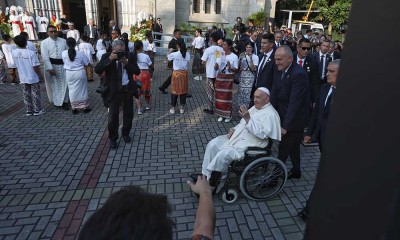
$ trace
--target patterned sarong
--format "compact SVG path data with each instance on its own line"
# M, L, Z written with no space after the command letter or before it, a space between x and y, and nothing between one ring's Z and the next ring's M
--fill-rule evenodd
M228 118L231 118L232 106L233 86L234 74L228 74L218 73L215 83L215 114L221 117Z
M178 95L187 94L188 90L188 71L184 70L174 70L172 74L171 83L171 93L174 95Z

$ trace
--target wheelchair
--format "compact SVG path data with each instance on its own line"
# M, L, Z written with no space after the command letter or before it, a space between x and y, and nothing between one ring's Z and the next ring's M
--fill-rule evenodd
M260 201L272 198L278 194L282 189L287 179L287 170L285 164L278 159L270 156L271 155L266 148L252 147L248 147L245 151L245 157L241 160L235 160L229 165L227 173L221 178L216 190L216 194L222 193L222 200L228 204L236 202L239 195L237 190L239 189L244 196L251 200Z

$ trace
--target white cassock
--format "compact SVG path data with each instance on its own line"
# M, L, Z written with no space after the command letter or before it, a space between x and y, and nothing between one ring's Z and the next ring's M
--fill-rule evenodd
M12 28L13 33L14 37L20 34L21 32L22 21L22 17L19 15L10 15L9 19L11 20Z
M38 16L36 19L37 24L38 28L38 32L47 32L47 27L49 23L49 22L48 18L43 16L43 17Z
M33 17L31 16L24 16L22 17L22 21L25 31L26 33L27 31L29 38L29 40L37 40L37 35L35 31L36 25L36 24Z
M53 64L50 62L50 58L55 59L62 60L62 52L68 49L65 39L59 38L55 40L49 37L41 42L41 55L43 60L44 66L44 73L46 89L49 100L52 103L56 106L62 106L63 102L67 102L68 98L68 94L66 97L67 85L65 78L65 69L63 68L63 64ZM52 69L56 71L56 75L50 75L48 71Z
M250 119L248 123L242 118L240 122L235 128L234 133L229 140L226 135L219 136L210 141L207 146L205 151L202 168L202 174L206 176L209 180L212 171L226 172L231 162L235 160L239 160L243 159L246 148L251 147L259 147L263 148L267 146L268 142L268 137L280 141L281 139L281 128L279 115L269 102L260 109L256 109L254 106L249 109Z
M74 38L76 40L77 44L79 43L80 35L79 31L75 29L73 30L68 30L67 32L67 36L66 36L67 38L70 37Z

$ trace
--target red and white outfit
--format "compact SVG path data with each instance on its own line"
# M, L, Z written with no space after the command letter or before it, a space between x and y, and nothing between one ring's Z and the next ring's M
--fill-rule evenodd
M19 15L10 15L9 19L10 19L12 25L12 29L14 37L20 34L23 30L22 21L22 17Z
M31 16L23 16L22 19L22 23L25 30L26 33L27 31L29 38L29 40L37 40L37 35L35 30L36 28L36 24L33 17Z

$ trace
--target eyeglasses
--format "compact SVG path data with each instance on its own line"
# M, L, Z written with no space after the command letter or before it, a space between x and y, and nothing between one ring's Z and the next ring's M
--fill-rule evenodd
M307 51L311 50L311 47L301 47L302 50L309 50Z
M47 31L50 33L54 33L58 31L54 30L52 31Z

